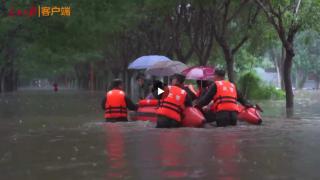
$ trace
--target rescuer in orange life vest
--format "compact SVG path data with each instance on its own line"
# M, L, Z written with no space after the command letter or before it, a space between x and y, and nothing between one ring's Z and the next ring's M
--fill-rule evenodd
M184 84L185 78L185 76L180 74L174 74L171 78L171 83L172 85L176 85L180 87L186 91L188 95L191 99L191 101L193 101L197 99L197 97L196 92L194 92L188 87L189 86ZM180 83L181 82L183 83Z
M123 90L123 82L119 79L115 79L112 83L112 89L106 93L105 97L102 102L102 109L106 111L104 116L107 122L109 122L128 121L127 117L128 111L127 113L127 109L134 110L136 111L138 109L137 105L132 102L131 99L126 96L124 91Z
M183 75L178 75L180 76L175 76L177 81L176 81L174 85L167 86L165 87L165 91L162 95L162 99L158 109L157 110L158 119L157 122L157 128L174 128L179 127L181 126L181 122L183 118L183 112L186 106L187 107L192 106L192 102L187 92L183 89L183 85L185 78Z
M225 71L217 69L214 74L214 82L211 87L207 90L206 94L202 96L196 106L198 107L202 107L208 104L213 100L213 104L210 108L210 111L206 115L207 122L211 122L216 121L218 127L232 125L237 125L237 115L239 111L238 102L247 107L253 107L248 101L244 99L241 93L239 92L234 84L226 80L225 79Z

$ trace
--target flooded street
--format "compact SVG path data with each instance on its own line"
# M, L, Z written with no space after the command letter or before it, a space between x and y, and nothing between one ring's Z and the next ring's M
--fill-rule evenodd
M320 143L319 139L320 135L320 92L301 93L296 98L296 112L293 118L284 118L284 102L280 101L261 102L261 106L265 109L263 125L257 126L240 123L238 127L197 129L191 128L169 129L155 129L153 124L144 122L114 123L103 123L103 113L100 104L104 92L91 92L67 90L56 93L43 90L28 90L7 94L0 94L0 180L32 180L39 179L44 180L121 179L214 179L218 180L259 179L320 179Z

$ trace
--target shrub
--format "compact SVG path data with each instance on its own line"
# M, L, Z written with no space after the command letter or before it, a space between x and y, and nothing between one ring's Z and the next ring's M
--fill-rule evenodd
M276 89L274 86L266 85L262 82L262 81L255 73L250 72L243 74L240 78L238 83L239 89L247 99L255 99L259 100L264 99L282 99L285 97L285 93L281 90Z

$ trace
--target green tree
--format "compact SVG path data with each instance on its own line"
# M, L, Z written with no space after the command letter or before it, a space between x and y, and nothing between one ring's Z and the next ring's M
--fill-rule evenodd
M317 90L319 87L319 83L320 63L319 58L320 52L319 54L320 42L320 36L318 32L312 31L305 31L300 33L299 33L296 39L295 48L296 54L294 64L294 68L296 72L297 88L300 89L302 88L308 76L312 75L314 78L316 82L316 86Z
M256 0L256 3L261 7L265 14L268 21L276 31L284 49L285 49L285 55L283 73L284 81L286 96L286 107L290 109L293 108L293 95L291 75L291 70L292 66L293 58L295 54L294 49L294 38L297 33L303 28L312 26L314 18L318 18L319 8L319 1L310 1L312 0L304 1L299 0L297 1L278 1L260 0Z

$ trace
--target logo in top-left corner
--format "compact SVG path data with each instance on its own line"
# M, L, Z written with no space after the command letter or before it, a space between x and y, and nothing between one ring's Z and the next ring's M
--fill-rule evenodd
M7 3L6 1L2 0L3 1L0 0L0 14L11 17L40 17L61 16L71 16L71 6L61 5L47 5L43 4L39 5L31 4L23 3L25 4L19 3L15 3L15 1L11 1L11 3Z
M21 8L14 9L16 8L12 7L8 10L8 16L19 16L17 17L21 16L25 16L32 17L38 16L38 8L36 6L32 6L32 7L24 9L19 9Z

